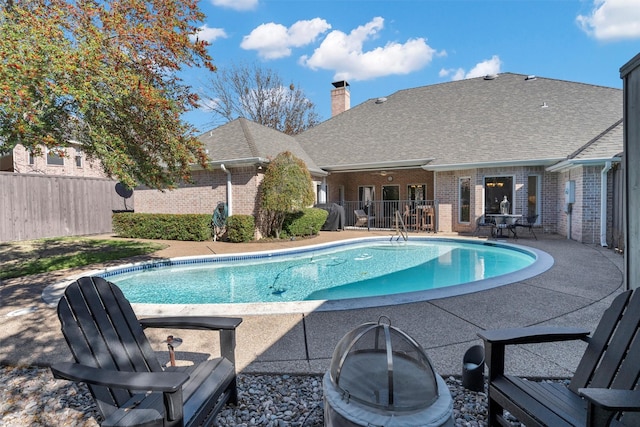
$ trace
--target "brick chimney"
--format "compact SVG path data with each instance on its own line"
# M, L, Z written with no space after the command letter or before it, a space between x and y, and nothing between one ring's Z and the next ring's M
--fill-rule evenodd
M331 107L332 117L337 115L349 109L350 109L350 93L348 89L349 85L347 81L339 81L331 83L334 87L331 92Z

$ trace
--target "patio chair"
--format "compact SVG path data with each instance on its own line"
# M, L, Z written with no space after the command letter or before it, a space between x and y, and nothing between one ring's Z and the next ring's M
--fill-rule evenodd
M477 333L484 341L486 360L488 364L488 426L514 425L503 417L506 410L526 426L640 426L640 384L638 380L640 373L640 339L638 335L640 324L640 292L626 291L616 297L603 315L593 334L583 328L538 326L488 331ZM505 351L515 345L548 343L581 339L589 343L568 386L557 382L527 380L505 371L505 356L513 356ZM535 351L529 354L535 358Z
M237 403L237 391L235 365L235 330L242 320L238 318L194 317L176 317L137 319L131 306L117 286L99 277L82 277L68 287L57 308L62 331L77 363L56 363L50 367L55 378L86 383L104 420L101 426L184 426L211 425L220 409L227 403ZM192 366L166 367L161 365L144 332L145 327L220 331L220 356Z
M483 215L478 218L476 225L476 227L473 233L473 236L477 236L482 229L485 228L489 228L490 230L490 236L493 237L495 236L495 232L496 226L495 221L489 218L488 218L484 215Z
M356 219L354 226L358 227L365 226L369 226L371 221L372 221L376 218L374 217L369 217L367 213L364 210L360 209L356 209L358 210L354 210L354 212Z
M535 224L539 215L535 214L537 215L528 216L525 223L523 223L519 221L514 224L514 227L518 227L527 228L529 229L529 233L533 235L536 240L537 240L537 235L536 237L534 230L533 232L533 227Z
M408 204L404 206L405 209L402 218L406 228L411 229L417 229L418 227L418 216L417 211L413 210L412 211Z

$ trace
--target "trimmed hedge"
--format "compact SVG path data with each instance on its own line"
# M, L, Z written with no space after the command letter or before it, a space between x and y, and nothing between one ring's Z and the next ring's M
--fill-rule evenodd
M189 241L205 241L212 239L211 220L211 214L156 214L134 213L113 213L112 218L113 230L120 237L132 238L155 239Z
M227 236L230 242L235 243L249 242L254 239L255 233L255 218L250 215L233 215L227 218L226 228L227 230Z
M316 208L306 208L301 211L286 214L286 216L283 224L282 237L291 237L315 235L320 231L328 216L328 212L322 209Z

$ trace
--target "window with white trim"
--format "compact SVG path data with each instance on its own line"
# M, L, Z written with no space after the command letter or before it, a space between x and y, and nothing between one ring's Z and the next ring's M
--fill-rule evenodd
M60 148L56 148L52 149L47 149L47 165L60 165L60 166L64 165L64 149Z
M461 223L470 223L470 208L471 186L471 177L460 177L459 180L458 205L458 221Z

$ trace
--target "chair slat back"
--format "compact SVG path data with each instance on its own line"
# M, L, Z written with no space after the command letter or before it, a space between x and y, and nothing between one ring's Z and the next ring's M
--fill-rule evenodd
M64 295L58 305L58 314L62 327L62 331L76 361L85 365L121 371L140 372L161 371L162 367L157 359L131 306L118 287L99 277L83 277L67 287ZM105 417L128 400L132 395L131 391L98 386L89 386L99 408Z
M604 313L592 337L571 381L570 388L574 392L583 387L600 387L609 388L614 384L625 385L626 390L635 387L638 374L637 360L629 357L630 351L637 352L640 345L635 338L640 324L640 293L629 290L617 296L609 307ZM635 373L631 378L623 379L620 375L622 369L629 374Z

